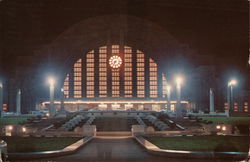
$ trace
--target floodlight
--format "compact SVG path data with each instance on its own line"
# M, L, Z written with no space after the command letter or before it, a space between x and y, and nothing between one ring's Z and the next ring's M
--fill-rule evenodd
M237 84L237 80L233 79L228 83L229 86L233 86Z
M54 86L55 82L55 79L53 77L49 77L48 80L48 82L50 86Z
M177 75L176 80L177 85L181 85L182 84L184 79L182 78L184 77L178 76Z

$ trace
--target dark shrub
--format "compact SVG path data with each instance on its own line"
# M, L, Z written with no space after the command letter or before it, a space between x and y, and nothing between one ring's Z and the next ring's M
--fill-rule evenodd
M41 115L37 115L36 118L40 120L41 118L42 120L42 116Z
M249 125L245 125L239 124L235 126L239 129L240 133L240 134L245 135L249 135Z
M209 114L209 111L207 110L204 111L205 114Z
M213 150L216 152L238 152L239 151L234 145L232 142L228 141L227 143L222 142L218 144L216 148Z
M193 110L193 113L198 113L198 110Z
M206 124L212 124L214 122L210 121L206 121Z
M16 144L14 147L14 151L12 152L36 152L36 145L22 144Z

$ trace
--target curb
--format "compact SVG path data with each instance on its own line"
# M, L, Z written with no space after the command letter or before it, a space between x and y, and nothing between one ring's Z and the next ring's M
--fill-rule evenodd
M207 159L224 159L239 160L243 160L247 158L248 157L248 153L246 152L201 152L189 151L173 150L169 150L161 149L155 145L145 139L141 136L134 136L134 137L138 143L139 142L147 151L148 152L152 154L170 157L173 158L188 158Z
M29 159L46 158L55 157L60 156L72 154L76 152L93 138L91 135L90 137L86 137L68 146L61 150L49 151L38 152L20 153L8 153L8 159L11 160L20 160Z

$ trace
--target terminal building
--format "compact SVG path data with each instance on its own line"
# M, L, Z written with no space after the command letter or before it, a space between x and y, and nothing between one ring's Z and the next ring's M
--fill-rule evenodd
M159 111L167 108L167 79L165 74L160 70L156 61L151 58L139 49L124 45L109 45L105 46L102 46L92 50L81 56L67 72L64 80L62 92L63 94L64 108L69 111L73 111L96 108L102 110L127 110L131 109L140 110L148 110ZM169 101L171 102L169 110L174 111L176 105L176 101ZM48 101L43 101L41 105L42 108L46 108L50 105ZM188 101L180 101L184 108L188 109ZM55 104L58 110L61 106L61 101L56 101Z

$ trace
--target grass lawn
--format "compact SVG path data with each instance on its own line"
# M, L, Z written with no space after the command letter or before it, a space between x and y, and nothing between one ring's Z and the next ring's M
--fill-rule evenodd
M191 137L145 137L146 139L157 146L162 149L178 150L193 151L205 151L203 152L210 151L218 151L216 152L225 151L247 152L248 152L249 148L249 137L242 137L222 136L195 136Z
M44 137L0 137L0 139L2 139L6 141L7 143L8 152L12 153L17 152L33 152L48 151L59 150L64 148L69 145L74 143L81 139L82 138L74 137L57 137L59 138L53 137L48 138Z
M203 120L213 121L213 123L217 123L230 124L237 124L250 125L250 117L202 117Z
M3 117L5 118L0 118L0 126L4 125L13 124L18 124L20 122L27 121L28 117Z

